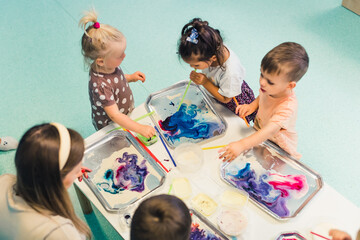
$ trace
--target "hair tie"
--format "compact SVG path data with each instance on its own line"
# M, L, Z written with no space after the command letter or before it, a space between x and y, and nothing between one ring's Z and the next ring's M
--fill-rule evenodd
M198 43L198 39L197 39L199 35L197 30L195 30L197 29L193 27L191 31L191 32L190 36L186 38L186 41L196 44Z
M96 29L100 28L100 23L99 22L95 22L93 25L94 28Z
M65 126L59 123L56 123L54 122L49 124L57 128L59 135L60 139L59 154L59 170L62 170L66 163L68 159L70 153L71 145L71 141L69 132Z

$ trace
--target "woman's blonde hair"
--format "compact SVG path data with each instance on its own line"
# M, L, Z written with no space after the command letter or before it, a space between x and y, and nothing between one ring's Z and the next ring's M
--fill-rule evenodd
M111 42L115 41L120 42L125 41L124 35L117 29L109 25L105 24L100 24L97 20L98 16L94 9L84 12L84 16L79 20L79 25L84 31L81 42L82 48L82 53L84 57L85 65L90 66L97 58L101 57L105 58L111 51L108 46L110 41ZM94 23L92 24L88 26L89 23Z
M81 162L84 154L84 141L80 134L71 129L68 129L71 140L71 147L68 159L63 169L59 171L59 157L60 137L57 128L49 124L41 124L33 127L27 131L21 139L15 157L15 162L17 173L17 181L14 187L17 194L23 198L28 205L36 211L46 216L58 215L71 220L78 231L83 234L89 239L91 238L91 232L89 228L80 218L76 216L73 206L66 188L63 183L65 176L77 165Z

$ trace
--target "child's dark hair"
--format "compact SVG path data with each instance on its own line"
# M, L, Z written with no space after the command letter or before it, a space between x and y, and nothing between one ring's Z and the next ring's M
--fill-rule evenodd
M274 48L266 54L262 60L261 65L262 70L270 74L280 74L284 67L288 67L290 69L287 73L289 81L298 82L306 72L308 68L309 63L309 59L308 55L306 51L300 44L293 42L284 42Z
M199 18L195 18L184 26L181 32L181 37L178 43L178 53L181 58L187 60L193 55L198 55L198 61L208 61L211 57L215 55L217 59L217 63L222 67L224 62L224 47L223 40L218 29L214 29L208 25L208 21L203 21ZM198 40L196 44L187 40L190 36L193 29L196 29L198 36L196 40Z
M163 195L165 194L151 197L142 202L136 210L132 219L130 236L131 240L154 240L152 239L161 240L188 240L190 236L191 226L191 218L189 210L182 200L172 195Z

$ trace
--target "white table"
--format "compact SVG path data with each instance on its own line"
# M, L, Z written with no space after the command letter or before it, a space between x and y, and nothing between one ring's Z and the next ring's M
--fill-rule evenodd
M348 232L355 238L357 230L360 228L360 209L341 195L330 186L324 182L324 186L296 217L285 222L276 220L253 204L250 201L247 206L247 211L249 218L249 226L240 239L254 240L275 239L282 232L298 231L305 237L312 239L309 233L312 228L318 224L324 222L336 224L337 227ZM219 170L220 161L217 157L217 153L218 149L204 150L204 165L197 173L197 181L202 179L203 183L198 183L200 190L208 193L216 199L217 192L230 187L220 179ZM214 103L215 108L225 119L228 125L227 133L222 137L202 145L201 147L207 147L226 144L232 141L246 137L254 131L252 128L247 128L243 120L218 104ZM125 226L120 224L118 214L107 212L87 185L83 182L75 181L78 196L83 208L84 212L89 212L89 199L93 204L97 208L125 240L129 239L129 229ZM160 140L148 148L167 168L174 168L168 174L167 180L161 189L154 194L167 193L169 184L169 179L180 172L174 167L170 161L162 161L169 158ZM85 139L86 146L90 145L106 134L106 132L118 126L115 123L104 128ZM144 103L136 108L131 115L132 120L146 113ZM151 118L145 118L139 123L148 124L152 124ZM210 216L210 222L215 222L215 216ZM216 187L210 185L208 180L213 183L216 182ZM188 175L190 181L193 175ZM321 168L316 171L321 173Z

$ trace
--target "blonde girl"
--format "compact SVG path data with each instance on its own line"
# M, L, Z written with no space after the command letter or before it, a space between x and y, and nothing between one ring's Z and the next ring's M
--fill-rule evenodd
M145 82L145 75L141 72L137 71L132 74L124 74L119 65L120 65L125 57L126 40L123 34L115 28L106 24L101 24L97 21L97 13L93 10L84 13L86 14L80 19L79 24L85 31L82 37L81 43L82 47L82 53L86 62L90 68L89 93L92 111L92 119L95 129L98 130L108 125L112 121L127 129L134 131L148 138L155 134L155 129L150 126L140 124L132 120L127 116L134 108L134 100L133 95L128 83L139 81Z

